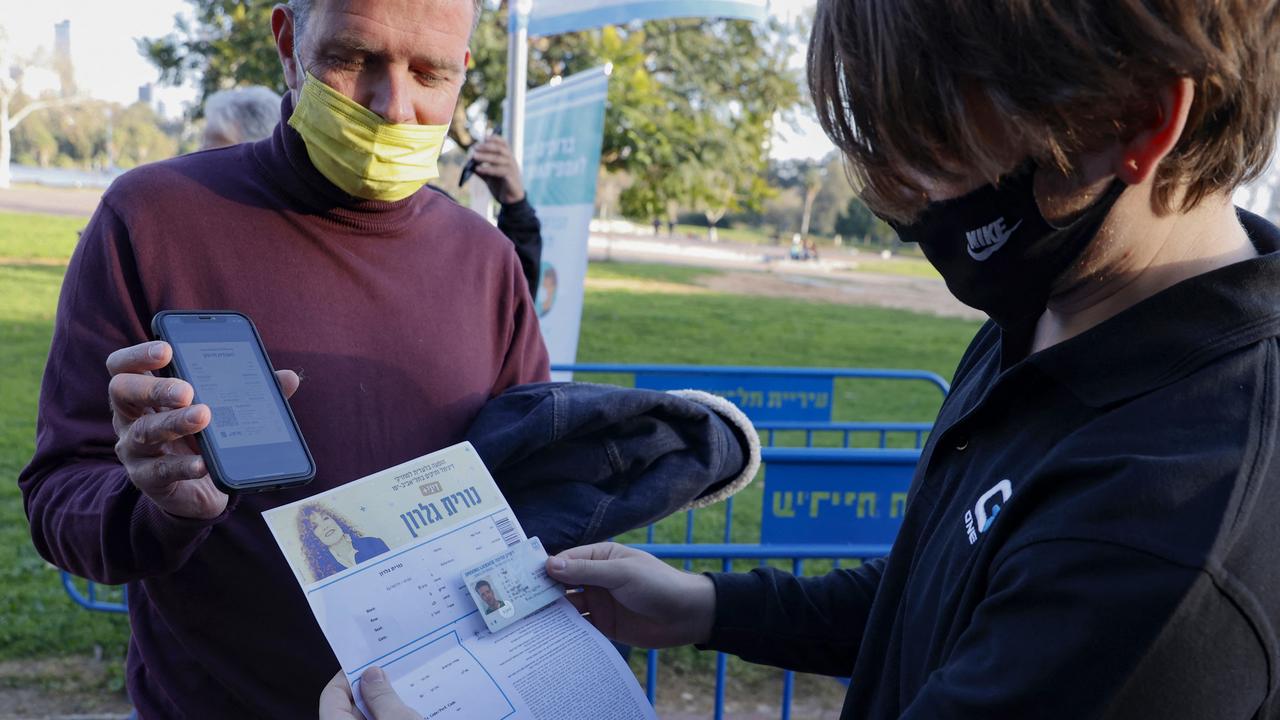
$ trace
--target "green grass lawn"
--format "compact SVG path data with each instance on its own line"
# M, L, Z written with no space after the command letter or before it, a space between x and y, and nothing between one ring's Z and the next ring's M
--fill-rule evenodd
M87 218L53 216L25 213L5 213L0 213L0 259L11 262L15 260L57 260L69 257L78 239L78 231L87 224Z
M898 275L912 277L929 278L941 280L941 276L929 262L921 257L907 256L895 256L890 259L886 260L873 253L867 253L859 254L853 261L856 265L856 271Z
M37 555L32 545L15 477L33 452L36 401L44 362L49 348L54 310L64 269L58 266L0 264L0 477L5 478L0 484L0 582L5 589L0 595L0 659L89 652L97 646L112 654L122 654L128 632L122 618L79 611L63 593L56 571ZM0 213L0 246L15 247L12 218ZM48 256L48 247L28 247L26 257ZM65 225L72 238L78 225ZM66 247L65 237L54 240ZM63 225L62 218L51 219Z
M947 379L978 324L899 311L699 292L671 292L671 285L688 285L714 270L658 265L593 263L589 278L630 280L625 289L592 289L587 292L578 361L601 362L904 368L931 370ZM56 263L71 253L82 219L0 213L0 475L7 479L0 483L0 578L6 589L0 597L0 660L87 653L99 647L112 656L120 654L127 640L127 622L121 617L83 611L71 603L59 585L57 572L38 557L32 546L15 478L33 451L35 410L41 373L50 342L53 316L64 267ZM836 388L835 418L842 420L930 421L941 399L937 390L922 384L841 381ZM754 541L758 535L762 491L758 481L735 502L735 540ZM724 513L713 509L699 513L695 525L696 540L719 541ZM685 536L685 516L664 520L658 531L659 541L680 542ZM671 663L702 667L711 660L689 651L669 654ZM664 283L659 291L645 291L646 282ZM893 445L910 444L910 438L896 438Z

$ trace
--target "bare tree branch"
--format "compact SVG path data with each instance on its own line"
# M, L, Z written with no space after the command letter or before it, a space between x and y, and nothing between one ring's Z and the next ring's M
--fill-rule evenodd
M24 119L31 113L41 109L77 104L83 100L82 98L59 98L51 100L36 100L29 103L10 118L8 124L3 130L7 132L12 130Z

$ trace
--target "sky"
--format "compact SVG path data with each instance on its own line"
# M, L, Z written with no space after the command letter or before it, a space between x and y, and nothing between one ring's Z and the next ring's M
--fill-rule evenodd
M78 86L96 98L128 104L138 99L138 86L157 80L158 72L137 50L134 38L163 36L172 30L175 13L187 11L188 5L180 0L47 0L38 3L24 0L0 0L0 25L5 31L14 53L19 57L29 56L42 46L51 55L54 44L54 25L65 19L71 20L71 52ZM167 115L181 114L182 102L191 102L197 96L193 88L157 88L156 92L165 105Z
M96 98L127 104L137 100L139 86L158 79L158 71L136 51L135 38L162 36L172 31L175 14L189 14L189 5L182 0L74 0L0 0L0 21L14 53L20 57L31 55L41 47L51 54L54 43L54 24L65 19L71 20L72 59L78 85ZM823 157L833 149L814 119L802 113L796 113L799 130L794 130L781 123L771 143L771 155L780 160ZM157 85L153 91L170 117L181 114L185 104L193 102L197 94L192 87L170 88ZM786 22L816 5L816 0L770 0L770 13ZM792 59L793 68L803 66L802 47Z

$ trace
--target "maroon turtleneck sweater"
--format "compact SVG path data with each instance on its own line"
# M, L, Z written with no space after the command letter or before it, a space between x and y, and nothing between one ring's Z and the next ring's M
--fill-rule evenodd
M517 258L508 240L474 213L427 188L399 202L364 201L345 195L313 169L299 135L282 121L272 137L258 143L202 152L138 168L119 178L105 194L70 263L62 291L39 403L36 455L19 477L35 547L51 563L98 582L128 584L132 636L128 660L128 690L142 717L314 717L319 691L339 667L259 513L460 441L482 404L511 385L548 379L548 359ZM162 511L133 486L115 456L104 361L111 351L148 340L150 319L157 310L223 308L244 311L254 320L276 367L295 369L304 380L291 404L317 463L317 478L305 488L233 498L229 511L211 522L177 518ZM286 97L282 119L293 110Z

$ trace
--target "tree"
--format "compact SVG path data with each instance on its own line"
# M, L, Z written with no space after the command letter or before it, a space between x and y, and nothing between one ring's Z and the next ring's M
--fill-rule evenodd
M180 85L193 78L198 78L201 96L192 116L197 118L203 115L204 100L215 92L238 85L262 85L283 93L286 88L270 25L270 14L277 0L187 0L192 7L194 23L179 15L175 16L175 29L167 36L137 40L139 51L159 69L161 83Z
M897 236L890 227L872 213L870 209L858 198L853 196L848 203L844 211L837 220L835 226L835 231L846 237L879 244L890 244Z
M856 197L856 191L847 176L842 158L838 152L832 152L824 161L825 178L822 186L814 200L811 216L811 228L816 234L831 235L835 233L835 223L841 212L845 210L852 199Z
M12 133L21 123L37 111L46 108L72 104L78 102L78 98L49 97L45 98L28 98L22 92L20 82L6 69L17 68L17 78L21 78L23 69L33 65L29 62L18 62L10 56L7 36L0 27L0 70L4 70L0 75L0 189L8 189L11 185Z
M13 159L20 163L37 165L41 167L49 167L58 155L59 144L46 113L34 113L19 126L15 128L11 136Z
M149 105L138 102L122 110L114 111L112 126L112 143L115 150L115 164L126 168L172 156L178 152L178 141L164 130L160 123L160 119Z
M788 66L797 34L775 22L760 25L742 21L685 19L656 21L531 39L528 76L531 86L607 63L613 64L601 159L606 173L626 172L632 183L618 198L623 214L646 220L668 214L672 205L759 206L770 190L759 179L766 169L764 142L770 135L775 114L789 112L799 100L798 77ZM171 35L139 41L140 50L160 69L164 82L181 82L198 72L203 96L235 84L263 84L283 90L282 76L269 27L271 0L189 0L195 11L195 23L179 22ZM472 144L471 123L484 118L490 128L501 123L507 68L507 10L504 4L488 8L471 40L472 60L449 133L464 148ZM702 163L708 137L700 131L720 133L736 149L726 155L739 164L730 174L731 196L717 202L710 197L724 189L719 168L702 173L685 173L687 165Z
M817 196L823 187L826 174L826 169L817 163L810 163L805 166L802 176L801 183L804 190L804 200L800 233L803 239L808 239L812 209Z

